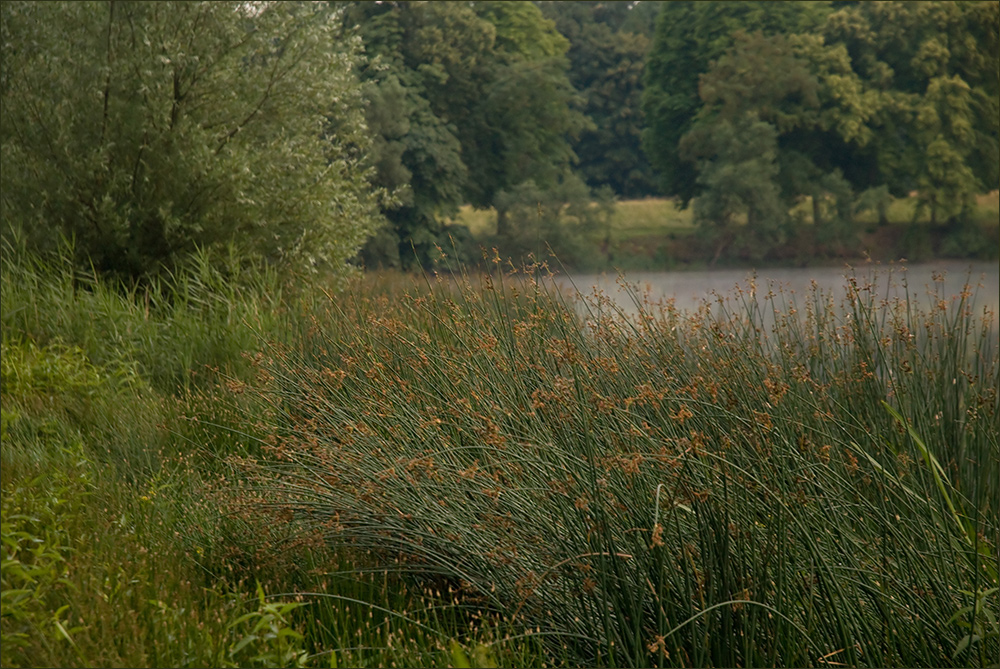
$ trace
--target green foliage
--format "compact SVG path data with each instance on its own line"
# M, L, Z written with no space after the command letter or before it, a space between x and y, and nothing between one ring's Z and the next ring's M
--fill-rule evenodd
M648 14L657 11L659 3L640 3L650 7L640 10L625 3L569 2L541 2L543 14L554 20L559 31L570 40L568 79L585 100L582 109L593 124L581 132L571 145L578 159L577 171L592 189L607 185L620 197L640 197L655 193L654 177L640 146L643 123L641 104L645 58L649 47L649 34L655 17ZM643 24L631 15L646 13L645 33Z
M952 658L956 659L971 648L974 654L984 648L986 643L991 639L1000 637L1000 622L998 622L998 608L995 604L991 606L1000 588L994 587L975 592L962 591L963 595L974 597L973 604L962 607L949 621L968 631L955 645L955 651ZM971 622L963 619L967 614L971 614Z
M816 28L829 11L828 3L812 2L780 2L758 3L726 2L671 2L665 4L657 19L655 34L647 61L644 107L647 124L644 136L644 147L651 162L661 176L664 195L678 197L685 206L699 192L696 169L679 155L679 141L690 130L701 105L699 97L699 80L733 43L733 34L737 31L748 33L761 32L765 35L792 34Z
M532 181L522 183L508 191L502 191L496 196L497 221L497 238L487 240L487 245L498 250L503 257L512 259L514 263L528 262L530 256L537 260L547 259L552 254L562 266L576 268L593 267L597 262L598 246L593 240L602 238L607 246L614 203L609 193L605 192L600 200L593 201L591 192L578 177L569 174L561 183L544 191Z
M229 648L229 656L240 666L284 667L295 666L305 666L308 657L306 652L302 647L302 635L289 626L291 612L302 607L303 603L290 602L286 603L268 602L262 586L257 583L258 608L237 618L229 623L229 629L243 635Z
M66 471L47 473L26 481L5 481L2 502L2 557L0 561L0 588L2 592L0 627L3 636L2 659L3 666L19 666L18 660L35 648L63 644L74 645L73 637L81 630L67 619L67 605L60 606L62 593L75 587L68 573L69 561L74 553L73 538L69 530L87 501L88 489L87 463L78 444L68 455L73 466Z
M749 115L733 121L722 119L710 126L696 128L684 138L681 147L684 156L695 161L699 168L699 181L706 191L694 202L694 221L715 248L713 262L717 261L728 247L734 246L733 252L758 261L786 233L787 206L782 200L775 180L778 174L777 155L777 133L772 125Z
M877 131L873 138L880 180L897 193L917 189L933 219L947 220L969 206L971 194L995 189L1000 179L1000 123L997 119L1000 100L997 59L1000 18L994 2L940 3L923 4L889 3L875 6L866 3L842 8L830 16L822 31L828 43L846 46L851 68L864 86L866 95L876 100L868 125Z
M162 441L156 426L163 413L145 382L139 378L132 366L120 364L102 369L94 366L80 347L66 345L57 340L43 347L36 346L31 340L11 335L5 327L2 344L3 360L0 384L5 412L3 465L17 473L23 465L38 460L47 461L52 457L49 450L79 449L80 443L85 441L101 445L90 456L124 472L157 466L156 446ZM117 409L125 404L137 413L126 419Z
M575 93L566 76L565 52L569 45L531 2L488 2L469 5L458 3L346 3L347 22L356 24L369 58L362 74L366 87L369 125L376 136L371 161L376 170L378 184L397 193L398 197L383 208L392 225L369 243L361 257L368 266L431 266L439 248L450 246L441 220L456 213L463 202L482 208L492 206L498 194L530 180L543 189L557 185L566 175L573 156L567 138L585 125L584 117L575 109ZM398 254L390 249L395 236Z
M451 651L452 667L468 669L473 667L480 668L494 668L498 666L488 647L480 644L476 646L472 652L472 656L471 660L463 647L457 641L451 640Z
M259 607L242 615L238 599L225 594L218 583L191 591L191 571L174 549L146 533L138 540L135 527L119 522L103 528L104 538L92 533L105 525L93 505L111 503L101 478L80 443L63 450L61 467L47 453L36 467L35 477L5 482L3 495L2 560L0 575L3 590L2 649L4 666L90 666L94 664L158 666L304 666L306 656L299 633L290 627L289 613L302 604L267 602L259 589ZM171 556L178 559L166 569L159 561Z
M60 393L73 393L89 396L99 387L103 379L97 369L90 365L81 349L56 345L40 351L30 340L26 345L16 346L5 339L3 343L4 355L0 364L0 391L7 397L23 401L33 394L50 395Z
M52 251L62 235L75 241L76 264L125 277L144 276L174 266L197 250L237 241L243 253L297 267L321 266L338 273L375 226L377 210L361 157L367 145L360 90L352 70L359 45L341 34L339 16L309 3L136 3L4 3L2 10L2 69L0 81L3 171L2 196L4 231L21 230L34 250Z
M854 205L854 216L867 212L873 212L879 225L884 225L888 223L888 212L889 208L892 203L892 198L887 186L883 185L876 188L870 188L859 194L855 200Z
M703 228L725 226L725 212L715 200L725 199L731 184L713 182L714 172L727 165L751 183L756 180L762 196L770 199L771 212L748 217L744 235L757 238L750 258L758 260L782 241L779 231L796 202L807 196L812 202L812 240L817 252L836 250L841 255L849 255L855 247L853 224L854 192L838 166L838 158L821 149L842 132L844 142L855 141L863 144L869 138L858 130L839 109L850 105L826 99L826 81L837 76L841 92L852 89L839 59L840 51L823 52L821 41L736 33L733 46L701 77L700 93L703 104L690 131L680 140L681 157L695 163L699 170L698 183L703 189L695 208ZM733 163L738 154L725 155L714 148L715 135L727 136L726 124L746 125L754 122L766 125L774 136L770 148L750 145L750 137L734 140L751 160L769 160L768 169L752 168L750 175ZM831 118L829 107L838 104L835 123ZM709 165L704 162L706 155L713 161Z
M505 58L515 60L541 61L564 56L569 47L569 41L556 30L556 25L551 20L544 18L538 7L533 2L515 2L491 1L478 3L474 8L477 14L491 23L496 29L497 46Z
M21 355L33 356L32 346L74 354L58 358L42 357L46 365L56 365L59 370L85 359L102 369L113 370L116 377L126 381L138 374L159 391L168 393L180 388L209 384L213 379L213 369L237 375L249 366L242 356L255 345L256 335L248 326L270 333L283 318L278 308L283 297L282 286L274 272L247 264L239 254L197 253L174 274L152 278L143 286L124 289L117 283L74 268L71 250L65 250L61 259L40 260L16 242L4 242L0 294L4 307L1 319L5 345L10 340L29 342ZM25 383L42 388L44 369L33 363L17 371L34 375ZM60 377L85 379L93 368L83 365L75 376Z
M644 146L664 179L665 192L685 202L697 196L716 198L701 170L710 166L698 160L715 128L744 114L775 127L779 184L786 211L804 197L812 200L814 230L806 235L820 252L849 254L856 243L852 217L854 194L884 187L898 197L915 190L933 225L945 221L954 226L971 214L975 195L995 189L1000 181L1000 91L998 76L1000 18L994 2L873 3L671 3L662 13L650 54L644 104L649 121Z

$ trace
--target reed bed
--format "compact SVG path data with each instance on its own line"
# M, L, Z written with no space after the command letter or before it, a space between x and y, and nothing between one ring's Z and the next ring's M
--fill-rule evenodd
M2 375L3 661L4 666L182 665L575 666L990 666L999 658L997 564L1000 466L996 316L976 309L974 290L934 301L884 299L871 286L850 281L841 295L813 293L803 300L752 285L687 314L633 292L639 316L630 316L602 295L562 295L542 270L417 282L405 275L366 276L341 293L283 281L207 255L177 274L137 286L112 285L57 258L42 261L6 244L2 258Z
M255 354L262 339L299 346L313 326L313 303L328 300L317 284L290 285L273 274L250 271L235 258L200 256L193 265L142 284L124 286L74 267L71 253L39 259L5 238L0 259L2 306L0 354L0 512L2 516L0 654L1 666L400 666L409 667L467 663L536 666L541 662L536 643L524 642L500 657L477 642L492 633L482 625L474 626L430 585L413 588L399 578L304 539L293 525L268 523L252 514L230 514L231 501L247 491L224 459L255 454L274 423L253 393L234 394L253 380ZM385 276L378 282L383 292L404 281Z
M868 286L850 280L841 296L814 292L803 299L753 286L689 314L634 294L640 314L631 318L600 294L587 297L582 310L536 268L523 274L497 274L476 285L431 283L385 294L355 290L312 305L309 326L295 346L275 345L257 359L259 399L268 405L269 436L258 457L237 463L254 481L253 511L273 525L304 525L326 542L410 581L448 589L470 618L498 621L497 648L538 641L552 664L637 666L989 666L999 659L997 547L1000 543L997 332L994 315L975 312L972 289L922 312L913 300L883 300Z

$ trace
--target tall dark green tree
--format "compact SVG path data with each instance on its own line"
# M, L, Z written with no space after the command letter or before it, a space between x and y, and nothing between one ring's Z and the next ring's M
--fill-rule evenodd
M442 100L451 98L459 105L471 103L476 97L477 69L492 47L495 33L466 7L439 3L403 4L383 3L345 3L348 23L357 26L368 57L361 74L365 82L368 124L375 140L370 160L376 168L376 183L396 194L384 207L388 223L366 246L361 255L368 265L427 263L443 239L442 217L452 215L463 201L468 172L463 160L457 127Z
M477 2L472 7L495 27L497 36L496 67L492 77L485 82L482 99L473 116L470 126L474 131L464 137L463 145L470 170L469 202L478 207L494 206L497 193L530 179L542 189L556 185L576 160L569 140L586 126L586 119L577 108L580 102L567 76L568 63L564 57L570 43L556 30L553 22L543 17L537 6L529 2Z
M734 34L738 31L749 33L758 31L765 35L790 34L815 30L831 10L828 2L691 2L679 1L666 3L657 18L656 31L646 64L646 82L643 103L646 119L643 144L650 161L659 174L664 195L677 197L684 207L700 190L695 166L678 153L680 139L691 129L702 102L699 96L699 77L733 45Z
M398 190L398 202L385 213L393 225L375 241L384 251L395 239L400 257L425 264L431 261L436 245L447 246L447 232L440 221L466 202L482 208L496 205L498 194L530 179L541 189L556 185L575 159L567 138L584 127L584 116L574 109L576 95L566 77L565 52L569 44L530 2L445 3L417 2L413 3L347 3L348 20L357 26L370 60L362 74L369 87L369 123L377 136L375 158L381 185ZM369 245L369 259L386 255Z
M817 82L783 37L736 32L734 45L701 77L700 96L702 104L689 132L682 137L678 147L680 157L693 163L697 170L697 184L703 189L695 201L695 220L715 245L714 261L735 241L743 242L738 252L758 261L771 246L781 241L787 231L788 196L796 197L804 184L799 183L819 171L806 155L795 153L797 160L782 160L778 140L781 133L790 133L810 124L818 105ZM791 167L788 174L782 175L782 166Z
M719 169L718 162L726 160L711 149L719 142L716 135L729 136L732 128L752 127L757 123L767 124L774 138L774 170L743 177L759 181L767 173L774 184L765 190L781 197L781 206L775 206L770 217L748 216L748 225L759 229L746 231L745 238L756 239L758 252L782 237L773 233L787 223L787 212L801 197L810 198L817 242L850 246L853 190L839 165L855 163L873 135L864 123L873 114L874 102L845 63L842 48L829 48L810 36L766 36L759 32L748 35L736 32L734 45L701 77L700 96L703 104L689 132L680 140L681 157L694 160L702 190L696 208L696 221L705 221L706 201L722 197L717 180L711 187L704 168ZM717 212L719 207L712 205L709 210Z
M656 190L652 169L641 148L641 135L644 121L641 107L645 61L655 15L649 10L656 10L661 3L640 3L641 9L632 3L580 2L544 2L539 4L545 14L554 20L559 31L569 39L570 81L583 97L583 109L592 125L581 133L572 146L578 158L577 171L591 187L609 186L620 197L638 197L652 195Z
M755 114L750 113L731 118L722 117L710 126L698 126L682 140L682 155L699 166L698 183L704 190L704 196L695 199L694 213L696 223L713 247L713 264L727 251L744 259L760 260L773 245L783 240L786 230L787 209L777 185L778 161L777 133L773 125L757 118Z

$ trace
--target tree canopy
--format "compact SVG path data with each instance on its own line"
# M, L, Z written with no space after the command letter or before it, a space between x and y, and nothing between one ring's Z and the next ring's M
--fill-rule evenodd
M585 127L585 118L576 108L576 93L566 77L568 42L531 2L417 3L345 3L348 19L364 42L369 60L362 75L366 83L369 123L376 137L373 157L380 185L400 191L399 201L385 210L391 226L365 250L368 262L427 264L438 246L448 246L442 220L465 202L482 209L506 202L501 194L529 181L544 189L556 186L568 173L574 157L568 138Z
M644 122L642 99L645 64L656 13L663 2L630 3L626 2L563 2L539 2L544 14L553 20L558 30L569 39L569 80L583 98L582 110L591 122L571 144L578 159L577 171L591 188L608 187L618 196L628 198L648 196L657 193L656 178L640 144Z
M901 196L915 190L932 221L960 220L970 210L974 194L997 188L1000 177L998 62L998 6L996 2L752 3L674 3L667 4L659 18L647 65L644 148L660 173L663 190L685 204L695 197L695 219L714 241L717 252L738 238L751 258L790 223L787 213L803 196L811 199L817 242L850 238L853 203L857 196L880 188Z
M0 73L3 227L19 227L35 248L50 248L61 234L74 240L82 260L103 271L135 277L173 264L197 248L236 242L258 257L299 266L325 266L338 273L374 227L379 213L362 159L368 145L361 93L354 71L359 44L343 34L337 13L308 3L178 2L3 2L2 7L2 55Z
M256 257L299 267L328 267L339 273L358 256L366 265L427 266L456 239L469 261L469 230L448 223L464 205L497 211L497 233L486 242L517 251L549 241L607 226L613 199L664 195L693 208L695 221L715 258L730 254L757 260L785 241L805 239L817 249L849 248L859 207L884 208L887 198L917 192L922 212L951 229L966 224L975 194L1000 186L1000 4L990 0L951 2L494 2L108 2L3 2L0 11L0 151L3 159L0 226L23 235L35 249L51 248L61 236L74 239L81 261L127 277L171 267L196 249L236 243ZM567 257L580 251L566 240Z
M644 137L644 145L650 160L661 176L661 186L665 194L678 197L685 205L698 191L696 171L691 163L678 154L680 140L691 128L702 103L699 93L699 79L732 45L736 31L747 33L758 31L767 36L807 31L816 28L829 10L828 3L779 1L763 3L747 2L678 2L667 2L657 18L654 40L648 57L644 105L647 121Z

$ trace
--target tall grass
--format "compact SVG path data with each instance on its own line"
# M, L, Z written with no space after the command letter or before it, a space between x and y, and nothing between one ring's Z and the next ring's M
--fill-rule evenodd
M235 256L200 254L174 274L151 278L146 283L124 286L73 267L71 249L55 257L43 259L26 253L16 240L3 240L2 327L9 337L28 338L42 346L54 341L78 347L98 367L132 366L159 391L166 392L206 385L212 381L212 367L238 374L243 367L243 353L256 347L257 331L273 337L289 320L283 306L283 283L264 267L245 267Z
M803 302L754 288L689 315L643 302L635 319L597 295L583 316L534 272L519 279L497 275L479 287L434 285L390 298L356 291L313 307L314 326L294 348L276 346L260 361L273 435L251 470L259 477L255 513L268 513L272 523L305 523L332 545L361 555L418 583L447 584L471 616L503 621L494 648L511 647L527 637L544 643L551 662L630 666L986 666L1000 656L996 626L997 548L1000 544L997 335L993 315L975 313L969 292L921 313L912 300L882 302L870 286L850 282L842 298L815 292Z
M635 318L597 294L584 307L558 294L542 271L415 283L403 275L361 279L342 292L287 287L273 275L241 274L238 263L203 257L193 268L140 287L110 285L59 260L43 262L7 245L2 260L2 625L3 665L327 666L555 665L987 666L1000 656L997 622L1000 477L996 317L976 311L971 289L922 313L915 300L883 301L870 286L850 282L843 295L813 294L801 302L753 286L690 314L644 300Z
M187 415L210 416L220 410L208 393L215 368L233 375L248 367L241 354L256 335L233 323L267 302L247 299L248 285L221 292L225 280L209 267L143 287L122 287L74 270L66 258L41 260L5 239L2 260L2 452L2 625L3 666L240 666L305 656L304 644L295 641L285 603L258 602L235 581L204 582L196 547L184 537L189 527L214 521L218 514L203 513L194 502L213 476L211 448L193 448ZM227 452L233 445L220 430L213 444ZM275 638L253 630L262 624Z
M258 456L270 425L267 405L240 389L257 382L253 360L263 339L296 347L318 323L311 315L311 300L326 299L321 287L291 291L272 275L241 275L238 263L203 256L193 267L141 286L122 286L74 269L66 260L33 258L8 240L2 258L2 354L0 367L2 516L0 649L2 666L440 666L455 655L454 642L468 642L471 656L485 662L495 657L475 644L490 631L455 615L448 592L413 588L370 564L355 562L299 535L298 527L273 523L259 514L229 514L235 502L247 505L252 495L227 460ZM504 664L537 664L538 651L526 642Z

